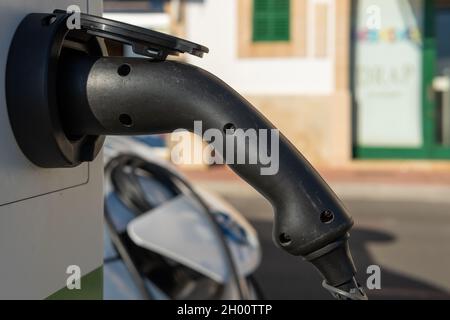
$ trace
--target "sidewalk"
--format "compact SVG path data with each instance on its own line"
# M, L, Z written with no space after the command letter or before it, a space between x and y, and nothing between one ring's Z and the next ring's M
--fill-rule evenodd
M396 167L383 169L377 168L372 170L365 166L355 169L319 168L318 170L323 177L330 185L338 195L344 198L379 200L387 201L391 200L398 201L419 200L423 202L431 202L450 203L450 167L444 165L436 168L425 168L417 167L400 170ZM226 166L216 166L208 169L183 170L184 174L193 182L202 187L219 193L226 196L245 197L256 195L256 191Z
M409 167L405 164L405 169L399 169L399 166L391 166L383 169L378 166L371 167L368 165L359 165L357 163L353 169L345 168L316 168L328 183L339 182L366 183L407 184L423 184L446 185L450 186L450 165L440 165L423 167L416 164ZM186 169L182 171L190 178L199 181L211 180L222 181L238 181L241 179L227 166L214 166L207 169Z

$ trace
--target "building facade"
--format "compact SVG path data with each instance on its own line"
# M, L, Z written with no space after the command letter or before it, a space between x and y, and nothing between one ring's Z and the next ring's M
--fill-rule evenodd
M159 28L208 46L211 52L202 59L187 57L189 61L214 73L241 93L258 108L315 164L327 166L355 166L368 161L380 163L395 160L419 160L424 163L450 159L450 41L447 34L450 29L450 0L184 0L170 0L161 6L162 0L144 2L157 4L167 16L168 26Z
M348 161L351 157L350 130L351 102L349 92L349 36L349 0L298 0L264 1L242 0L220 1L206 0L204 1L186 1L184 11L184 36L207 45L210 49L210 54L201 59L190 58L191 62L201 66L217 75L241 93L266 115L308 158L317 163L337 164Z
M446 35L450 29L450 1L400 0L237 0L219 1L215 0L191 1L186 0L178 22L178 30L182 29L182 35L209 46L212 52L201 60L190 58L192 62L205 68L216 74L242 93L269 118L316 164L331 165L351 165L361 159L391 160L396 159L445 160L450 159L448 79L449 74L450 41Z

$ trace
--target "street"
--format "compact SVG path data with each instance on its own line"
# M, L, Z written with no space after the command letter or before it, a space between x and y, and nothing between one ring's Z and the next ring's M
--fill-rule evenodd
M366 272L368 265L378 265L381 269L381 290L371 290L367 292L370 299L450 299L450 196L450 187L443 185L398 184L398 185L337 183L331 185L341 198L355 220L355 225L351 233L350 245L358 271L358 279L365 287L368 276ZM329 299L330 295L321 287L321 278L309 264L276 248L272 241L272 209L266 200L242 182L233 180L220 182L202 181L199 185L218 192L249 219L258 232L263 251L262 263L255 275L267 299Z

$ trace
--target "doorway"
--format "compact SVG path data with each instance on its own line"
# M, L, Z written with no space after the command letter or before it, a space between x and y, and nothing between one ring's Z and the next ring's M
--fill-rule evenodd
M392 1L376 0L355 0L353 4L352 51L352 87L354 99L353 107L354 111L354 154L355 158L390 159L450 159L450 40L447 34L450 29L450 0L396 0Z

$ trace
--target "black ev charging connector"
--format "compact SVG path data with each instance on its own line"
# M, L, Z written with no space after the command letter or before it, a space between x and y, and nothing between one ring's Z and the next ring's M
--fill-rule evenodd
M101 149L105 135L128 135L165 133L181 128L194 131L194 121L202 120L203 131L210 129L268 129L276 129L251 104L217 77L195 66L165 59L169 54L188 53L200 56L209 51L205 47L185 40L103 18L82 14L80 29L69 30L66 22L69 14L56 10L53 14L30 14L22 21L15 34L8 57L6 89L9 117L17 141L24 154L36 165L44 168L73 167L85 161L92 161ZM263 163L251 164L228 164L234 171L269 200L275 209L274 240L277 245L293 255L302 256L316 267L324 278L324 286L338 298L349 299L366 299L355 278L356 271L348 248L348 234L353 222L338 198L304 157L284 136L280 134L279 151L279 171L273 175L260 175ZM102 44L104 38L115 40L132 46L134 51L149 58L108 57ZM244 148L247 154L252 148ZM227 151L222 154L226 161ZM225 135L222 146L226 146ZM267 141L269 153L271 144Z

